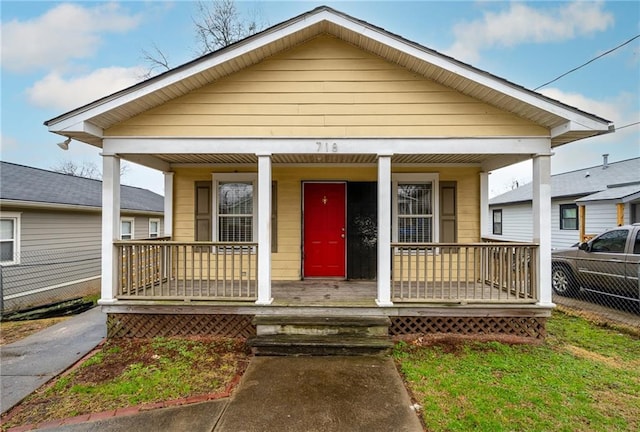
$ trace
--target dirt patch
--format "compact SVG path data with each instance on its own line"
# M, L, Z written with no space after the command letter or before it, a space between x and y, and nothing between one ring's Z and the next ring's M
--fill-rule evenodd
M422 347L436 346L446 353L458 353L462 351L465 345L476 342L498 342L509 345L538 345L543 343L543 339L538 339L498 334L476 335L440 334L428 334L426 335L417 335L399 336L393 339L397 341L403 341L411 345Z
M229 391L247 366L251 354L243 340L215 337L199 337L195 338L114 339L108 340L96 351L56 379L39 389L2 417L3 429L28 424L34 424L116 409L168 401L195 396L221 394Z
M0 346L15 342L53 325L68 319L70 317L58 317L54 318L51 318L27 321L9 321L0 323Z

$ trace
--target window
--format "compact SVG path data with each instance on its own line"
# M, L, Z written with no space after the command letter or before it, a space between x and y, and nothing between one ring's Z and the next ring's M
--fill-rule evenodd
M623 229L606 232L595 239L591 243L591 251L595 252L620 253L624 253L629 230Z
M492 215L493 219L492 220L492 233L496 235L502 235L502 209L497 209L499 210L493 210Z
M159 237L160 233L160 220L158 219L149 219L149 238L155 238Z
M438 241L438 222L436 216L438 212L438 174L398 174L393 176L393 233L394 241L405 243L425 243Z
M133 239L134 233L134 218L121 218L120 239L123 240L129 240Z
M215 213L214 224L215 241L224 242L251 242L255 241L256 223L255 213L257 206L256 181L256 174L214 174L214 185L213 208Z
M578 230L578 208L576 204L561 204L560 207L560 230Z
M19 264L19 252L20 244L19 240L20 226L20 213L3 213L0 217L0 262L5 265L15 264Z

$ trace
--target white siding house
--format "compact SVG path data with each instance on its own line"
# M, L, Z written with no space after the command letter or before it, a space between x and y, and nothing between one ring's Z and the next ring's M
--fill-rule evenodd
M612 163L607 162L608 155L604 155L603 164L596 166L551 176L551 238L552 248L565 248L614 226L640 222L640 157ZM504 241L531 241L532 195L531 184L526 184L518 188L495 197L489 200L489 224L486 238ZM494 225L494 217L501 219Z
M101 259L101 181L64 174L6 162L0 162L0 222L2 226L0 241L1 254L0 271L0 287L3 312L19 310L52 302L100 292ZM163 197L148 190L127 186L121 186L122 229L130 222L134 239L147 239L153 236L149 228L155 228L156 237L162 236L163 206Z

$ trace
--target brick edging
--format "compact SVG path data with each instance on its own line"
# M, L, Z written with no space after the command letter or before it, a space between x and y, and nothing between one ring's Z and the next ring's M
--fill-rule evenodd
M236 387L240 381L243 370L235 375L222 392L203 394L166 401L152 403L148 403L101 412L81 415L63 419L50 421L39 423L23 425L10 428L6 432L21 432L44 428L57 427L87 422L91 422L105 419L115 417L135 415L140 413L157 409L181 406L226 398L230 397Z

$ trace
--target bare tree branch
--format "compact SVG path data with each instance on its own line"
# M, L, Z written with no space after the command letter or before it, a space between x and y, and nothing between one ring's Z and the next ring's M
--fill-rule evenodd
M57 172L78 177L100 180L102 179L102 173L95 163L86 161L80 162L69 160L63 160L65 161L60 161L55 165L51 167L51 170ZM121 177L125 176L131 167L123 160L121 163L120 173Z
M142 59L148 66L147 72L141 77L144 79L150 78L153 75L155 71L160 70L160 73L167 71L171 69L170 63L168 57L159 49L155 43L153 45L153 52L150 52L142 48Z
M268 25L261 19L262 15L259 10L253 10L244 15L238 11L235 0L213 0L205 1L201 0L196 3L196 15L193 20L197 46L196 51L197 56L206 54L229 45L264 29ZM142 58L149 68L142 78L150 78L156 72L170 70L171 66L168 57L154 44L152 51L142 50Z

